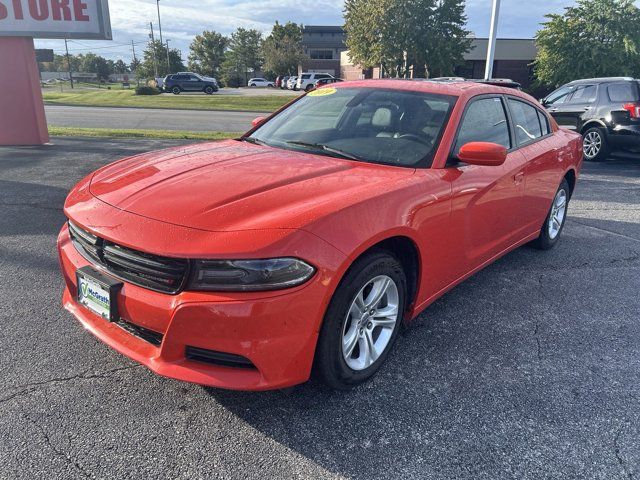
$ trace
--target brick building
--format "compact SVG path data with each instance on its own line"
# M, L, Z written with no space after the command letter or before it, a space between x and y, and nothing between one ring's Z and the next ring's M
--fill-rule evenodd
M345 39L345 33L342 27L338 26L307 26L303 28L303 37L302 44L304 52L308 58L299 67L299 72L326 73L336 76L340 75L340 63L341 53L346 50Z

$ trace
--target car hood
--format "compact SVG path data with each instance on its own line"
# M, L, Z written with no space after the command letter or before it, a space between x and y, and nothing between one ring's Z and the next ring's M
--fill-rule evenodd
M209 231L226 231L271 228L301 228L317 219L347 206L388 191L392 184L413 174L413 169L369 164L323 156L259 146L233 140L196 145L140 155L109 165L96 172L90 183L91 194L104 202L122 210L167 223Z

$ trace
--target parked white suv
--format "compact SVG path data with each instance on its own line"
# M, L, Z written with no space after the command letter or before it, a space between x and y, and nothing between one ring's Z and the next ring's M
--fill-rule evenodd
M304 73L298 77L296 86L293 90L301 90L308 91L315 88L315 84L318 80L328 78L334 78L332 75L324 73Z
M286 88L289 90L295 90L298 78L297 76L291 76L287 82Z
M261 78L250 78L248 82L248 86L251 87L275 87L275 86L274 82L266 80L267 79Z

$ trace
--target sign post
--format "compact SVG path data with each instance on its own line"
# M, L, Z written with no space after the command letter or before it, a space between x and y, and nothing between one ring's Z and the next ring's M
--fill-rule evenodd
M112 39L107 0L69 0L65 2L57 0L41 0L37 2L28 0L0 0L0 82L0 145L41 145L49 141L41 89L39 71L34 47L33 38Z

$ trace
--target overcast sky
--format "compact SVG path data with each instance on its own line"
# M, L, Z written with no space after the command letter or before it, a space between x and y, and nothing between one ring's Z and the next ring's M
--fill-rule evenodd
M267 34L276 20L282 23L289 21L311 25L343 25L343 0L248 0L242 1L220 0L160 0L163 38L170 40L170 46L181 49L185 61L188 54L188 47L194 35L206 30L215 30L228 35L238 27L255 28ZM131 58L131 41L136 42L136 54L141 53L148 38L150 20L157 29L156 0L109 0L113 36L113 42L83 40L69 42L70 53L81 53L92 51L114 59L121 58L128 62ZM572 0L502 0L498 36L512 38L531 38L538 29L545 13L557 13L562 12L564 7L574 4ZM488 36L492 0L467 0L468 28L479 37ZM35 45L40 48L53 48L58 53L64 52L64 41L38 40Z

